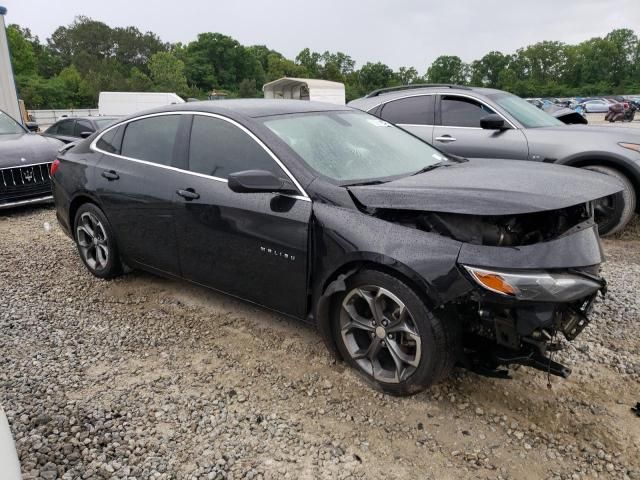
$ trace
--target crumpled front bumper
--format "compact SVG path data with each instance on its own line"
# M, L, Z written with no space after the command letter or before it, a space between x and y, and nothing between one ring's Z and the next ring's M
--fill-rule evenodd
M569 375L570 369L551 360L546 354L560 348L559 334L571 342L589 323L589 313L599 292L606 293L606 282L599 275L599 265L604 259L596 225L578 229L552 241L518 247L493 247L465 244L461 248L458 260L462 272L475 286L473 292L458 303L457 307L461 315L469 319L465 335L465 349L473 357L471 361L494 370L498 365L520 364L537 368L549 373L565 377ZM588 279L588 285L579 296L564 296L559 293L556 300L551 294L542 297L544 301L524 300L487 288L477 281L465 266L483 267L490 271L510 272L517 276L519 272L548 272L562 276Z

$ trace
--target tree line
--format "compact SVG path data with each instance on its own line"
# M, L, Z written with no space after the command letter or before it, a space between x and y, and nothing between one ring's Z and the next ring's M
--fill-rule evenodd
M598 37L573 45L555 41L544 41L522 48L511 54L493 51L470 63L463 62L458 56L444 55L437 58L422 76L415 67L401 67L395 70L380 62L369 62L358 68L350 56L341 52L315 52L306 47L292 60L264 45L244 46L234 39L220 33L201 33L190 43L165 43L153 32L142 32L135 27L111 27L102 22L79 15L70 25L58 27L44 43L27 28L11 24L7 29L13 68L20 97L30 109L96 107L99 91L155 91L174 92L185 98L206 98L212 90L224 92L230 97L260 97L262 84L284 76L316 78L344 82L348 101L379 88L417 83L454 83L503 89L524 97L577 96L640 92L640 41L632 29L615 29L603 38Z

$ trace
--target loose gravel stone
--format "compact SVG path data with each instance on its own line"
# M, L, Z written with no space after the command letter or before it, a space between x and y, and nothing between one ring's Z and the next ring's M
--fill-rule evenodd
M603 268L609 282L609 294L595 304L591 325L555 358L574 369L569 380L552 378L550 391L544 373L525 368L512 371L513 380L487 379L457 368L448 380L411 398L394 398L372 390L342 363L336 363L313 328L201 288L136 272L112 281L97 280L84 269L73 244L58 228L53 208L43 207L0 212L0 397L14 434L25 479L278 479L282 478L393 479L417 478L504 479L537 478L578 479L593 478L640 479L638 420L630 410L640 393L640 239L628 234L603 242L608 261Z

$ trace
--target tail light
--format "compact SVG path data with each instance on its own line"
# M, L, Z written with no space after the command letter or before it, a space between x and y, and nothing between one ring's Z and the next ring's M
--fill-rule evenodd
M50 176L54 176L54 175L58 169L60 164L60 160L56 159L52 162L50 169Z
M625 102L623 105L625 109L628 109L629 107L629 103Z

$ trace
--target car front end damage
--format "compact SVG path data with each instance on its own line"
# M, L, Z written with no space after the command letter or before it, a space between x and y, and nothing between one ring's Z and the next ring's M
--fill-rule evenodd
M562 347L561 336L570 341L576 338L589 323L589 313L598 294L606 292L606 282L599 274L599 266L603 259L596 225L593 219L593 201L556 210L514 215L472 215L453 213L407 211L403 212L379 211L377 215L394 217L395 221L462 242L457 262L459 272L473 287L469 292L453 300L447 306L462 324L463 345L460 362L478 373L494 376L504 376L508 373L499 366L524 365L566 378L572 370L552 360L553 353Z

